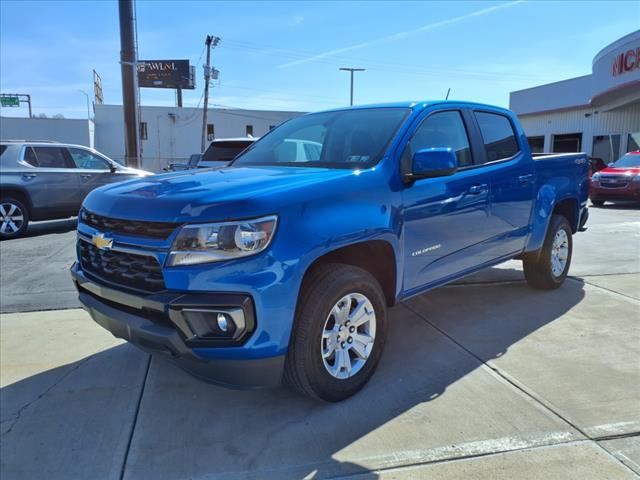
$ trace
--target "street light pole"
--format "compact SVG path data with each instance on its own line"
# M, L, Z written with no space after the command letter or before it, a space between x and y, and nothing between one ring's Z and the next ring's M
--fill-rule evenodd
M354 81L354 72L359 72L367 70L363 68L356 68L342 67L338 70L345 71L349 71L350 73L350 104L352 107L353 103Z
M84 91L80 89L78 89L79 92L85 95L86 99L87 109L87 119L90 120L90 104L89 95Z

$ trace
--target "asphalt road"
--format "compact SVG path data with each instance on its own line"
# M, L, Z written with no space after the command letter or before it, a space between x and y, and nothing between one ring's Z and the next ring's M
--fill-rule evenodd
M3 314L0 318L0 381L1 423L0 476L4 479L247 479L328 478L343 477L397 479L631 479L640 476L640 210L612 207L593 210L588 230L576 236L571 278L557 291L533 291L524 284L519 262L511 262L409 300L391 309L388 345L376 374L362 392L339 405L314 402L283 389L252 391L228 390L197 381L178 369L111 337L79 309L50 310L65 302L73 307L74 296L66 270L73 259L73 231L56 232L0 244L3 301L13 308L48 311Z

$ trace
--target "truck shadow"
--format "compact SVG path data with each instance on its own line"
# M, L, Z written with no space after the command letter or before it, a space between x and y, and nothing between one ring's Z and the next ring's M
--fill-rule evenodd
M375 479L372 470L424 460L419 456L429 449L442 449L474 438L470 431L495 432L495 422L518 423L519 411L501 411L492 401L514 395L482 364L509 354L509 349L527 336L562 316L584 298L583 283L569 279L561 289L550 292L531 291L524 283L477 286L455 286L438 289L398 305L389 311L390 326L386 351L375 375L362 392L343 403L331 404L310 400L283 389L251 391L229 390L197 381L167 362L154 358L148 372L125 468L125 478L279 478L323 478L361 473ZM99 407L87 403L82 411L57 411L57 422L38 426L47 431L32 437L34 443L48 438L58 456L39 456L45 473L47 461L55 462L69 446L55 429L59 422L77 422ZM3 404L19 391L35 391L35 384L47 384L58 369L33 376L2 389ZM99 437L80 446L82 461L94 459L106 445ZM95 355L90 362L105 364L114 355L124 355L129 347L121 346ZM123 414L107 411L96 421L108 430ZM42 450L43 444L20 442L21 449ZM3 447L11 449L14 433L3 436ZM67 470L64 478L74 478Z

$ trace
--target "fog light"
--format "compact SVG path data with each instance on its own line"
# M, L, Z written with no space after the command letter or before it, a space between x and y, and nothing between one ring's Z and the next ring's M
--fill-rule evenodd
M220 330L224 332L227 332L229 327L228 322L226 315L222 313L218 313L217 318L217 324Z

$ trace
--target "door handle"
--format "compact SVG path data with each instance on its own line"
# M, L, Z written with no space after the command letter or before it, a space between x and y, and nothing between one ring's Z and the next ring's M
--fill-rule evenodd
M80 177L84 179L87 179L91 177L91 174L81 174Z
M468 192L475 195L483 193L488 191L488 185L486 184L478 184L480 185L475 185L469 188Z
M526 183L530 182L533 178L533 174L523 174L518 177L519 182L522 183Z
M25 179L32 179L36 177L38 175L34 173L26 173L21 176Z

